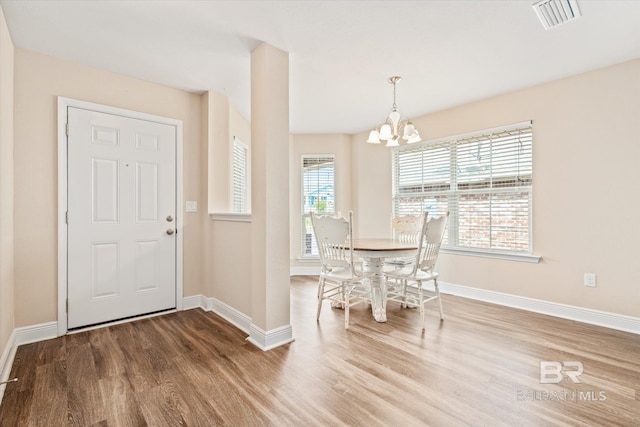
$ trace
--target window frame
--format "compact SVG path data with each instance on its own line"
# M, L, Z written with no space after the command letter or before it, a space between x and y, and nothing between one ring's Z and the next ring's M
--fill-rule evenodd
M234 136L232 141L231 148L231 212L237 214L245 214L249 213L248 203L249 199L249 146L235 136ZM237 209L236 174L236 148L237 147L244 151L244 163L242 171L242 176L244 183L244 188L239 190L242 194L240 210Z
M306 247L307 243L306 238L310 225L311 211L305 213L305 159L326 159L331 161L333 170L332 174L333 196L333 210L324 212L326 215L334 215L338 212L336 204L337 199L336 194L336 155L332 153L330 154L322 154L309 153L300 155L300 230L300 259L304 261L309 260L318 260L320 256L316 253L306 254ZM310 242L313 248L313 240ZM314 239L312 231L311 238Z
M519 123L456 135L403 146L393 149L391 158L392 168L392 211L394 215L399 214L399 198L404 197L409 199L413 196L418 201L420 197L427 198L430 194L447 197L447 208L451 213L447 234L447 241L454 244L443 244L442 252L447 253L532 262L539 262L540 257L533 254L533 131L532 120ZM480 139L503 133L529 129L531 133L531 180L528 185L507 187L503 189L493 186L495 174L491 168L489 179L491 186L482 190L478 190L476 194L500 194L524 192L528 195L527 208L528 246L526 250L486 248L462 246L458 245L460 232L459 227L458 205L450 206L452 201L459 200L461 195L467 197L474 192L466 192L458 188L460 181L458 177L456 152L458 147L474 138ZM449 152L448 159L444 164L448 169L448 178L450 182L450 188L439 193L428 191L415 192L415 195L399 192L398 154L407 151L413 151L420 152L422 147L439 146L446 147ZM494 218L490 208L489 219ZM491 225L486 229L491 233ZM494 241L490 233L490 242ZM424 164L424 158L419 161ZM423 177L421 187L425 182Z

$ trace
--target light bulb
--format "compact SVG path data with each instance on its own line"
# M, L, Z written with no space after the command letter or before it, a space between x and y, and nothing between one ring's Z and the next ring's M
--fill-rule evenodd
M388 139L387 144L386 142L386 147L394 147L399 146L398 139L399 138L396 137Z
M379 135L379 139L382 140L388 140L392 138L391 127L389 124L384 124L380 129Z
M379 136L379 132L376 130L372 130L370 133L368 138L366 142L369 143L379 144L381 142Z

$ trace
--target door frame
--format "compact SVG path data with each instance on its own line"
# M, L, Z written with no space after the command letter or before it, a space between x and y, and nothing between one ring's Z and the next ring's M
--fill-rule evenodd
M109 106L58 96L57 102L58 162L58 207L57 212L58 276L57 282L58 292L58 298L57 307L58 311L57 330L57 336L64 336L67 332L67 294L68 274L67 267L68 263L67 252L68 248L66 215L68 203L67 181L68 173L66 124L68 120L68 107L72 107L131 118L175 126L176 130L176 310L183 310L183 174L183 122L180 120Z

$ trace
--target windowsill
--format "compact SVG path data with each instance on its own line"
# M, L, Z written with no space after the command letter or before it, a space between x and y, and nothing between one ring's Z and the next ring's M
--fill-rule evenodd
M222 221L243 222L251 222L251 213L209 213L211 219L215 221Z
M298 257L297 260L298 262L303 263L316 263L320 261L320 260L319 256L310 256L308 257Z
M451 248L441 247L441 253L457 255L481 257L488 258L522 262L535 263L539 263L541 256L530 254L508 253L488 251L469 249Z

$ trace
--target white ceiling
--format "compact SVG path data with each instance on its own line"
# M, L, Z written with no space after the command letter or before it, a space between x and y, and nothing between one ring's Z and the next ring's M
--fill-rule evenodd
M246 118L250 118L250 52L263 41L290 53L290 120L292 133L353 133L366 130L385 118L392 105L392 87L386 81L390 75L404 76L398 87L398 107L403 116L414 117L456 105L640 57L640 1L579 0L582 18L545 32L531 6L535 0L415 1L204 1L0 0L15 46L198 93L209 89L227 95L232 105Z

